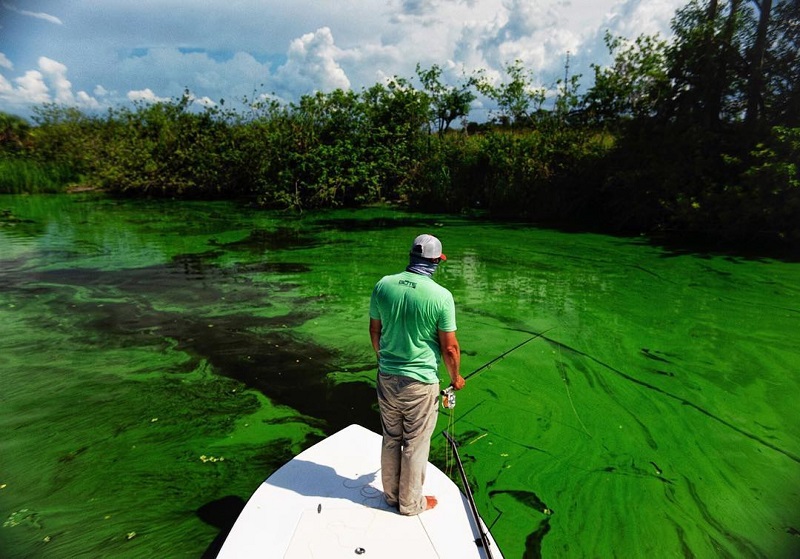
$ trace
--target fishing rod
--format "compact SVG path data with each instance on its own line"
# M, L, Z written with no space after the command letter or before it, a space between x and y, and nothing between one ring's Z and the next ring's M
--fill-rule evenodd
M557 326L553 326L539 333L534 335L520 343L472 371L462 378L466 380L482 371L509 354L530 342L542 336ZM442 406L447 409L451 409L455 407L455 390L451 384L440 393L442 397Z
M446 430L441 432L449 443L456 461L466 496L477 528L480 536L481 545L485 551L487 559L493 559L487 534L482 525L466 475L457 448L457 444L450 434ZM505 357L509 354L530 342L544 335L555 327L554 326L532 336L475 369L469 373L464 377L465 380L479 373ZM452 419L452 411L455 406L455 388L451 385L441 391L443 407L451 410L451 421Z
M557 326L553 326L525 340L503 353L464 376L465 381L466 380L492 365L494 363L500 360L509 354L530 342L542 336L546 333L555 328Z
M480 519L471 489L469 484L457 449L457 445L454 439L445 430L441 433L448 441L455 457L465 494L467 498L475 524L479 533L480 546L484 549L487 559L493 559L488 536ZM474 542L478 545L478 539Z

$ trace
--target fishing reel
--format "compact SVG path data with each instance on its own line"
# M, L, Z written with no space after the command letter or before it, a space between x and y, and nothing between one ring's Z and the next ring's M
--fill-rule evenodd
M441 391L440 394L442 398L441 402L443 409L453 409L456 404L456 398L455 391L454 387L451 385Z

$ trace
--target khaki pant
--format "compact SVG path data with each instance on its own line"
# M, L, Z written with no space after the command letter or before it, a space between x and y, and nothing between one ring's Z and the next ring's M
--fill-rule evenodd
M437 399L439 391L439 384L426 384L404 376L383 374L378 372L377 391L383 434L381 457L382 479L386 502L392 506L397 506L402 515L416 515L426 510L427 503L422 491L429 454L431 437L437 421Z

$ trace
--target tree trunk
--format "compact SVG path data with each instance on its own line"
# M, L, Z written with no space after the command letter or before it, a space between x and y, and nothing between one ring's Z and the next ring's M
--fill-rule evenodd
M703 55L703 74L700 78L701 82L700 100L702 104L701 118L711 129L719 127L722 87L720 77L724 75L725 65L725 58L721 54L725 47L720 48L716 35L716 21L718 13L718 0L710 0L706 13L705 43Z
M767 46L767 32L772 6L772 0L756 0L755 2L760 11L759 19L754 43L749 58L749 64L747 94L747 106L745 118L745 125L752 128L758 121L761 107L763 103L762 98L762 93L764 85L764 59Z

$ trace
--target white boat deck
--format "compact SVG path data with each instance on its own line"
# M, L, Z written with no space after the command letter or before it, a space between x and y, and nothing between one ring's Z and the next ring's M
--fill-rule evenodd
M480 540L465 497L454 483L435 466L428 464L424 494L437 496L438 506L412 518L400 514L384 502L380 477L380 435L357 425L351 425L304 451L265 480L248 501L218 555L219 559L268 558L298 559L302 558L327 559L345 558L384 559L402 558L485 559L486 555L474 540ZM490 535L492 559L503 559Z

